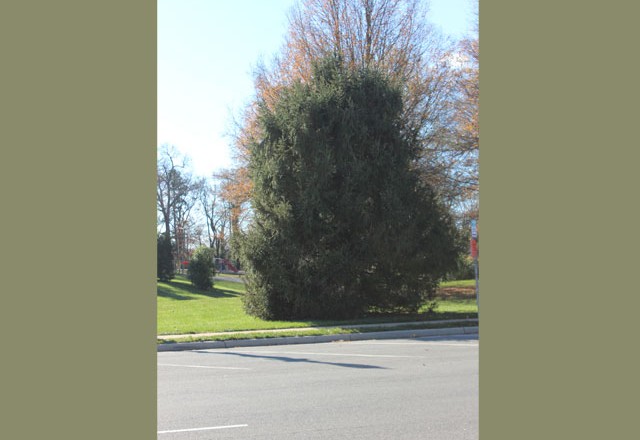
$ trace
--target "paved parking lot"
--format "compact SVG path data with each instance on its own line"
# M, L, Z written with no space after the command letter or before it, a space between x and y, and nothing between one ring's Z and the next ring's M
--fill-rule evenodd
M476 440L478 436L478 361L479 343L477 335L297 345L287 345L158 353L158 439L401 439Z

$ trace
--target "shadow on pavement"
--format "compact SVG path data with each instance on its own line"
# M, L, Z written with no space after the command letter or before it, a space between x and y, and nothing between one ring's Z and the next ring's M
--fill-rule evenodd
M230 355L251 358L257 358L296 363L297 362L320 364L342 367L361 369L386 369L388 368L373 365L345 363L327 362L311 360L306 358L296 358L285 356L272 356L243 353L233 353L229 352L217 353L206 351L193 351L196 353L222 355Z

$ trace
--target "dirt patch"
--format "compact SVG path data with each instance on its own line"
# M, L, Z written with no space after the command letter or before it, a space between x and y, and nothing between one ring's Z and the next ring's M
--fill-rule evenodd
M441 287L436 290L436 296L443 299L452 298L475 298L475 287Z

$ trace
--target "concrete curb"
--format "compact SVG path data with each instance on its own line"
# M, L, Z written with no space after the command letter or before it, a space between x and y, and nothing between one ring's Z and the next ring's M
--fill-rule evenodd
M309 336L283 337L252 339L244 339L220 341L187 342L158 344L157 348L157 352L198 350L228 348L245 347L320 343L342 341L356 341L382 339L405 338L413 338L433 336L449 336L471 334L479 334L479 326L472 327L458 327L427 329L384 331L364 333Z

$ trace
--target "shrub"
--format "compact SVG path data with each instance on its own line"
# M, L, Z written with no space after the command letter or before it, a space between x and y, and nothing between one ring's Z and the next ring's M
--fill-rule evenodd
M171 240L164 234L159 234L157 238L157 278L161 281L165 282L169 281L175 277L175 271L173 262L172 247Z
M191 282L197 288L205 290L212 288L213 284L213 278L215 274L214 255L214 250L205 246L201 246L194 251L189 261L188 270L188 275Z

